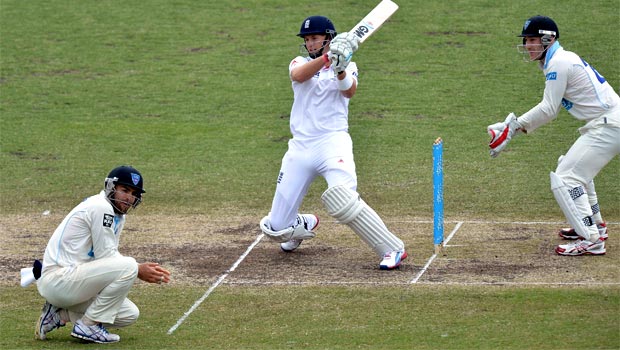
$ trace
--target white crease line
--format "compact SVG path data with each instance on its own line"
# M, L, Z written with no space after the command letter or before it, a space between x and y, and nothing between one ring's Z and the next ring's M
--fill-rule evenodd
M243 280L239 281L226 281L225 284L230 285L265 286L345 286L357 285L362 286L402 286L411 285L411 282L383 282L361 281L317 281L313 282L305 281L270 281L248 280ZM519 286L597 286L620 286L620 282L507 282L464 282L430 281L417 282L417 285L449 285L472 286L500 286L504 285Z
M435 259L437 255L435 252L429 259L425 265L415 278L409 283L414 284L419 280L419 279L426 271L434 259ZM463 222L458 222L457 224L448 237L442 244L443 247L447 246L446 245L454 235L460 228L462 226Z
M569 226L568 222L562 221L514 221L492 220L444 220L444 223L452 223L475 224L506 224L535 225L562 225ZM383 220L387 223L415 223L432 224L435 223L431 220L392 220L384 218ZM339 222L334 220L325 220L321 219L321 223L339 224ZM619 225L620 222L610 221L606 221L606 225Z
M178 320L176 324L169 329L167 333L169 335L173 333L185 320L192 312L196 310L199 305L219 286L230 273L234 271L237 267L260 241L264 236L262 232L255 240L232 266L222 275L218 279L205 293L201 298L197 300L191 308Z
M516 286L619 286L620 283L616 282L444 282L435 282L427 281L418 283L418 285L450 285L473 286L486 286L484 285L495 286L507 285Z
M460 223L459 222L466 224L509 224L532 225L559 225L567 227L570 225L565 221L519 221L497 220L468 220L458 219L448 220L444 218L444 224ZM392 220L388 218L382 217L383 221L387 223L410 223L433 224L434 220L411 219L413 220L401 219L396 219ZM209 222L216 223L226 223L230 224L230 220L226 219L217 219L209 218ZM340 224L339 221L327 219L321 219L321 223ZM606 225L620 225L620 221L606 221ZM254 220L249 218L246 220Z

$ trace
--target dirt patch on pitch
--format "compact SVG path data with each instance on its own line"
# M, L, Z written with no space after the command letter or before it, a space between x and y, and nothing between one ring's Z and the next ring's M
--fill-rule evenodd
M228 274L224 283L235 284L408 284L418 276L418 283L482 283L505 284L620 283L620 263L618 257L618 237L612 234L607 244L608 255L603 256L563 257L553 254L553 247L561 242L555 233L558 224L530 224L462 223L444 249L444 253L438 256L424 269L434 252L432 242L432 223L411 218L386 219L387 226L406 242L410 256L399 270L393 271L378 270L379 259L349 228L324 218L315 239L305 242L293 253L282 252L277 244L262 236L258 226L259 217L216 219L206 216L178 216L136 215L129 218L121 240L121 253L135 257L139 262L156 261L173 272L173 283L209 286L222 275ZM49 237L62 218L58 216L6 215L1 219L0 262L3 285L18 285L20 268L29 266L35 258L41 259ZM457 223L445 222L446 236L454 229ZM618 227L610 226L610 232L617 231ZM257 241L252 250L248 248Z

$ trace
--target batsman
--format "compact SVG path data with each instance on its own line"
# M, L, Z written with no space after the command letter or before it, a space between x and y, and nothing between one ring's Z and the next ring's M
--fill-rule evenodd
M294 98L290 116L290 129L292 136L288 143L288 149L282 160L270 213L261 220L260 228L269 237L280 244L281 249L286 252L294 252L304 241L315 237L315 231L319 224L319 218L313 214L300 214L299 209L312 182L320 175L326 180L328 187L321 198L329 214L339 222L348 225L381 259L379 269L386 270L396 269L407 256L403 241L390 232L380 217L358 194L356 168L353 155L352 140L348 132L348 108L350 99L355 95L358 85L358 68L351 59L359 44L359 38L352 32L337 33L331 20L322 16L312 16L304 19L297 35L304 39L300 49L305 55L296 57L289 63L289 76L291 80Z
M620 153L620 98L603 76L582 58L576 54L563 48L558 40L560 35L557 25L551 18L544 16L534 16L525 21L521 34L523 42L518 48L527 61L537 62L545 77L545 87L542 101L518 118L511 112L505 121L488 126L488 132L491 136L490 155L495 158L507 145L511 138L520 132L529 133L550 121L558 115L560 107L564 107L572 116L586 124L579 129L580 136L564 156L560 156L556 170L550 173L551 189L557 202L571 227L558 231L561 237L575 242L556 246L555 252L560 255L574 256L581 255L601 255L606 253L605 242L608 236L606 224L602 217L593 181L596 175L615 157Z

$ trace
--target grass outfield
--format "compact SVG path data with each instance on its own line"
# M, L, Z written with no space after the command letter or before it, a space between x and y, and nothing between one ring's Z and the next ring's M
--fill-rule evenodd
M541 100L545 79L534 63L523 63L515 48L523 21L534 14L547 14L558 22L563 47L579 54L620 90L619 0L591 2L563 1L561 5L528 0L517 3L476 0L447 2L397 1L401 7L391 20L359 49L354 58L360 69L360 86L350 106L350 123L361 194L406 242L413 253L401 270L383 274L375 269L376 257L350 232L331 223L319 200L326 184L320 178L311 188L302 208L326 218L318 237L293 256L281 256L274 245L264 240L171 336L165 332L226 272L258 235L257 223L269 209L281 158L285 151L292 94L286 68L298 51L300 22L308 15L329 15L341 32L351 27L379 1L367 0L338 4L324 0L302 3L288 0L211 2L197 1L85 2L1 0L0 9L0 233L2 277L0 284L0 348L84 348L70 337L68 327L51 334L46 344L32 340L32 328L43 302L33 287L22 289L15 285L19 269L42 255L47 239L64 215L82 198L98 191L108 170L124 162L136 166L145 175L145 203L129 217L122 245L139 260L156 260L172 268L177 279L164 288L138 283L130 295L143 312L137 324L121 331L120 349L246 348L259 349L439 348L444 349L620 349L620 215L620 160L616 157L595 179L601 208L612 229L605 257L560 258L552 254L555 229L565 221L549 188L549 172L578 136L579 123L563 110L556 120L529 135L516 137L497 160L488 156L486 125L502 120L510 112L522 114ZM408 284L432 255L432 143L439 135L444 139L445 217L449 223L465 222L447 249L449 255L436 260L419 284Z

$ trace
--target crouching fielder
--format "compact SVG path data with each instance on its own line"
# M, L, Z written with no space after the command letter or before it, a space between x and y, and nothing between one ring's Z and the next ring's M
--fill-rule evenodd
M488 132L491 136L490 155L495 158L506 146L513 136L520 132L531 132L556 117L561 105L574 117L585 122L584 126L579 129L581 135L564 156L560 157L556 170L550 173L551 189L571 228L560 230L560 237L577 241L573 243L558 245L555 250L557 254L573 256L578 255L601 255L606 253L605 244L607 229L601 214L593 180L596 176L620 151L620 98L603 76L584 60L574 53L563 49L559 42L559 29L552 19L542 16L536 16L527 20L522 28L523 45L519 45L519 49L529 61L538 61L546 79L543 101L518 118L512 112L505 121L488 126Z
M260 221L260 228L269 237L280 244L281 250L291 252L298 248L303 241L314 237L320 220L314 214L299 214L299 209L309 187L317 176L322 176L327 182L328 188L322 196L322 200L330 215L348 226L370 246L381 259L379 267L387 270L397 268L407 256L403 242L389 231L377 213L362 200L357 192L357 179L351 138L348 132L348 103L356 93L358 72L356 64L350 60L358 45L358 38L349 32L337 35L334 25L328 18L321 16L310 16L303 21L298 35L303 39L302 50L307 56L296 56L288 66L294 94L294 100L290 117L290 128L293 138L289 140L287 153L283 157L270 213Z
M102 343L112 343L120 341L120 336L109 332L107 328L116 328L125 327L135 323L139 316L139 309L127 296L136 278L152 283L169 283L171 273L155 262L150 262L138 264L134 258L118 253L120 236L124 226L127 214L141 203L144 191L142 174L131 166L121 166L112 170L104 180L104 189L98 194L88 197L71 211L57 228L51 237L46 248L42 265L35 266L35 277L27 281L32 282L36 277L38 291L46 300L35 328L35 338L45 340L50 332L64 326L69 322L73 322L71 336L87 342ZM21 285L26 286L28 282Z

